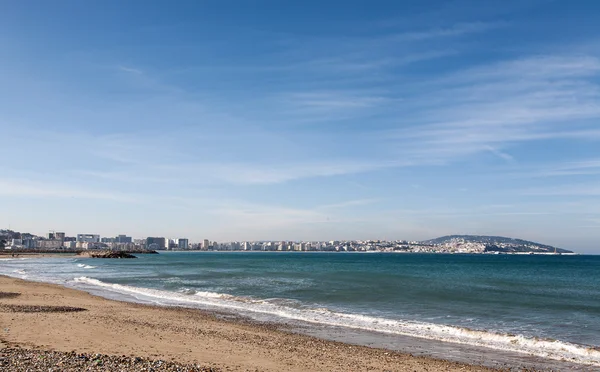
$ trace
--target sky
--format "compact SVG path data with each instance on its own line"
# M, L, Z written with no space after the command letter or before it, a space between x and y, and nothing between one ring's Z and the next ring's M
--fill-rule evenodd
M547 0L459 1L129 1L0 0L0 227L43 235L50 230L111 236L119 234L228 241L251 240L427 239L450 234L500 235L536 241L586 253L600 253L600 2Z

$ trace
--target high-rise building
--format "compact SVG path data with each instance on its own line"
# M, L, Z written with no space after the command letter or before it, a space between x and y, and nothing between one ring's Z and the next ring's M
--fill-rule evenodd
M166 249L168 250L172 250L177 249L177 244L175 240L171 239L166 239L165 246Z
M125 235L118 235L115 239L116 242L119 243L132 243L132 237L129 237Z
M181 250L185 250L189 249L189 240L185 238L181 238L177 239L177 248Z
M100 241L100 235L92 234L77 234L77 242L97 243L101 242Z
M63 232L55 232L55 239L60 240L64 240L65 238L65 233Z
M203 242L202 247L205 251L206 250L208 249L210 244L208 239L204 239Z
M153 249L158 250L165 249L166 245L166 239L163 237L148 237L146 240L146 247L149 249Z

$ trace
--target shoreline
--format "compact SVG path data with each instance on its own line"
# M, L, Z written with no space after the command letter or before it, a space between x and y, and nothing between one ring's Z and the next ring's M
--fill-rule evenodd
M380 349L327 340L296 333L285 325L258 322L224 313L178 307L167 307L109 300L82 291L51 284L27 281L0 275L0 286L3 292L21 293L16 297L0 298L0 306L57 306L81 308L85 311L55 312L8 312L0 307L1 344L9 346L82 353L98 353L112 355L127 355L145 358L168 360L180 363L190 363L230 371L301 371L312 370L345 371L351 369L381 371L424 371L428 370L493 371L497 369Z
M12 252L0 251L0 261L4 259L23 259L46 258L64 258L77 257L77 253L67 252L62 252L50 253L46 252L42 253L38 252Z

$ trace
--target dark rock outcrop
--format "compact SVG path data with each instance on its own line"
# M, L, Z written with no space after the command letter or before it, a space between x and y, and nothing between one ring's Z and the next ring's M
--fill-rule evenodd
M124 251L83 251L85 252L81 252L77 255L84 257L95 258L136 258L136 256Z

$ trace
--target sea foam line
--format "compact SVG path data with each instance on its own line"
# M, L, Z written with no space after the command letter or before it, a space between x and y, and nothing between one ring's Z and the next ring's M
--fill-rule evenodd
M76 283L83 283L104 288L113 291L164 300L172 304L189 304L198 306L205 305L244 311L275 315L284 318L326 325L343 327L422 338L433 340L463 344L521 353L559 360L566 360L577 363L600 366L600 351L591 347L555 340L531 338L520 335L511 335L424 322L412 322L373 317L364 315L335 312L324 308L316 309L299 308L282 305L281 299L267 300L256 300L249 298L211 292L196 292L192 294L186 294L103 282L94 278L80 277L74 279Z

